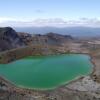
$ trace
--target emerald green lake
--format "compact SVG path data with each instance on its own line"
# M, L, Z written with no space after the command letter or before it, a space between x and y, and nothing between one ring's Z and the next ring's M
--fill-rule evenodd
M36 57L27 57L20 60L18 60L8 64L0 64L0 76L1 76L10 81L17 86L20 87L34 89L53 89L62 85L64 85L75 79L75 78L90 74L92 72L93 68L93 66L88 55L78 54L67 54L65 55L50 56Z

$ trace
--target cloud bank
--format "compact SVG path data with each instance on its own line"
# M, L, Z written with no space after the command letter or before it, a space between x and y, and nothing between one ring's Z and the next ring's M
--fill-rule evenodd
M63 18L65 19L61 18L56 18L42 19L41 18L35 19L20 19L12 18L0 17L0 27L4 27L8 26L15 27L42 27L46 26L57 27L67 27L78 26L93 27L100 27L100 19L98 18L90 18L92 19L86 18L82 18L74 20L69 20L66 18L67 19Z

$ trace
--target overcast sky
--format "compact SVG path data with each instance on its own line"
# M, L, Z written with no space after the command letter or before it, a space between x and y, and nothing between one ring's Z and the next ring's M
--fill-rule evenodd
M55 26L59 27L70 26L85 26L100 27L100 0L0 0L0 26L36 26Z

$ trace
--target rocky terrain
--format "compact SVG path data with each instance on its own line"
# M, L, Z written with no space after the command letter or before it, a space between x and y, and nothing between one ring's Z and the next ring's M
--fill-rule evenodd
M40 44L43 45L41 44L46 45L52 45L50 46L54 45L57 46L55 45L60 45L64 43L73 39L71 36L67 35L62 35L55 33L48 33L44 35L36 34L33 35L28 33L18 32L17 32L13 29L9 27L3 27L5 28L0 28L0 51L4 51L9 50L14 48L18 48L23 46L32 45Z
M77 39L77 40L72 38L71 36L65 36L52 33L49 33L45 35L39 35L41 34L30 36L27 32L24 36L24 33L17 33L20 38L24 44L25 50L23 47L17 50L17 49L7 52L8 56L9 56L10 53L9 52L13 53L12 57L15 57L15 53L14 52L18 51L20 52L16 54L21 54L24 49L24 51L26 50L30 51L31 50L33 55L33 47L35 47L35 45L39 44L38 50L37 48L36 51L41 50L39 51L43 52L39 54L45 53L50 51L50 54L54 53L55 54L61 53L61 54L66 52L67 53L83 53L88 54L91 56L91 60L94 65L94 68L93 73L90 74L79 79L77 79L69 84L65 85L53 90L48 91L28 90L19 88L14 86L10 83L2 78L0 78L0 100L100 100L100 38L89 38ZM40 49L42 44L43 47L41 48L43 49ZM46 48L46 52L44 48ZM27 53L23 52L25 53L24 55ZM30 55L30 53L27 54ZM7 58L7 56L4 57ZM44 44L44 47L43 45Z

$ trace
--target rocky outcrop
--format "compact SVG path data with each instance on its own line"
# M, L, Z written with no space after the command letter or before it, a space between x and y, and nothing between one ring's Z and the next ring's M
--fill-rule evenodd
M63 43L67 42L73 39L70 35L63 35L55 33L50 32L52 33L47 33L46 35L48 39L48 43L52 45L55 45L53 44L58 45L59 45Z
M52 46L57 45L55 46L60 45L71 40L72 42L73 38L69 35L63 35L55 33L49 32L51 33L48 33L44 35L38 34L33 36L33 42L35 42L35 44L37 40L37 43L43 44L52 45Z
M31 45L35 45L40 44L38 45L53 46L58 46L65 43L66 42L67 42L73 39L70 35L63 35L55 33L53 33L51 32L44 35L36 34L32 35L32 34L20 32L16 32L16 31L9 27L3 27L5 28L0 28L0 51L3 51L11 49L16 48L23 46Z
M63 35L55 33L49 32L51 33L48 33L46 34L48 38L53 38L51 39L57 40L63 42L67 40L72 40L73 38L69 35Z
M5 28L0 28L0 51L4 51L7 50L14 48L21 47L19 46L24 46L24 43L18 35L16 31L9 27L3 27Z
M25 45L29 45L32 44L33 40L32 39L32 35L28 33L20 32L17 33L18 35L24 43Z

